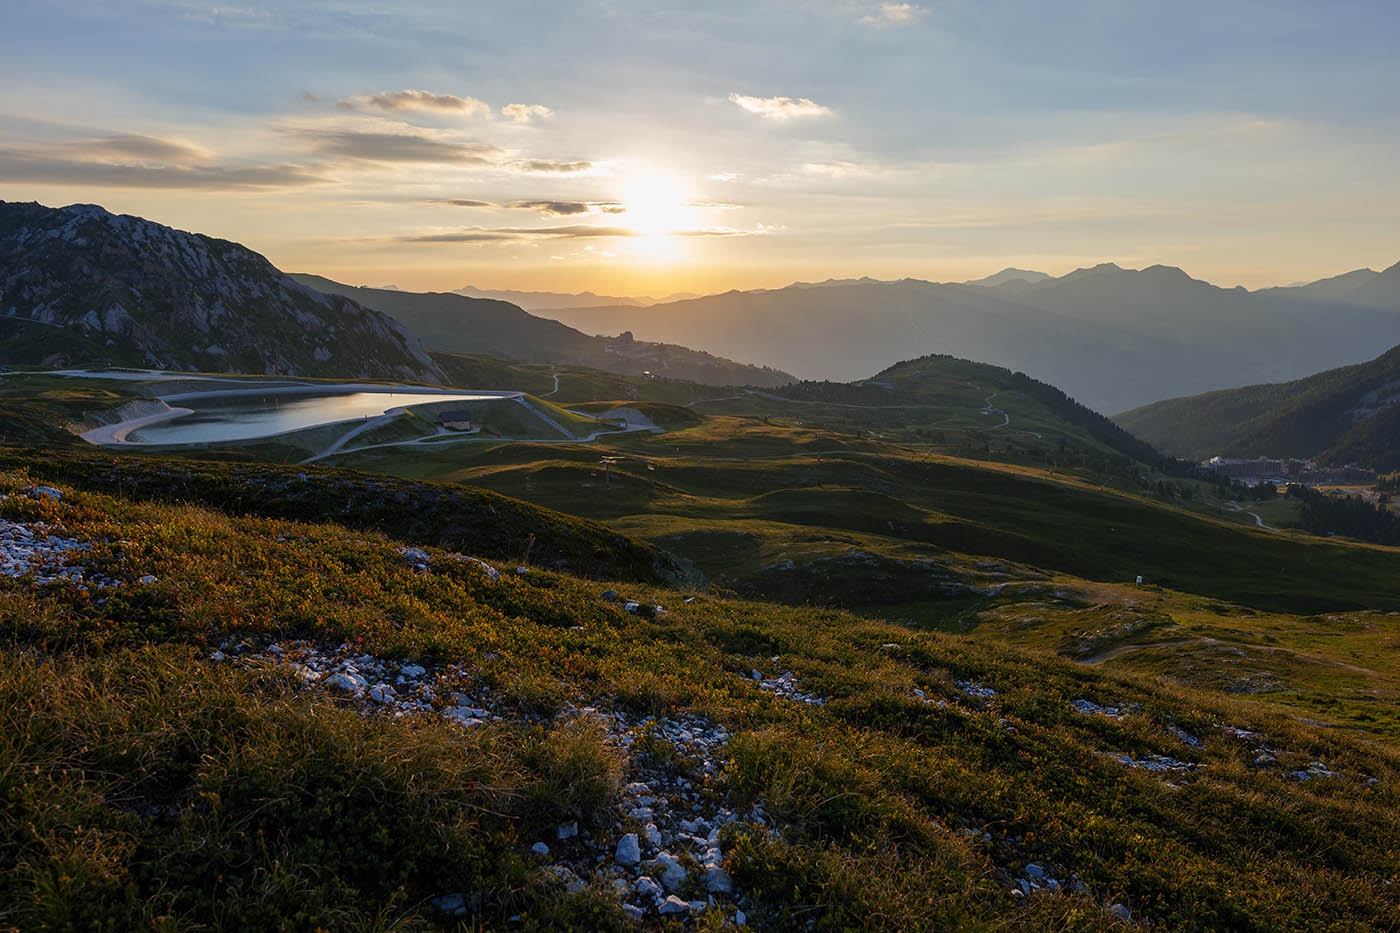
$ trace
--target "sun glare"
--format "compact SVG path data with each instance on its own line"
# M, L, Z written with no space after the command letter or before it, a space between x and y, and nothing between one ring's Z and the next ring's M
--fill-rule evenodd
M632 243L632 251L640 257L655 261L677 258L681 249L681 238L678 234L693 224L691 197L683 183L671 176L656 174L637 176L626 188L623 199L626 209L626 225L637 234Z

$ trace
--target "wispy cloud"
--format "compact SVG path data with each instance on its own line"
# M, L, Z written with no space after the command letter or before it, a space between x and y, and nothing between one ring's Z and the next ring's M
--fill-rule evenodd
M440 94L422 90L409 89L400 91L357 96L340 100L337 106L346 110L376 110L384 112L415 111L432 111L460 113L464 115L489 115L490 107L479 99L448 94Z
M61 153L74 147L67 146L48 149L0 148L0 180L31 184L54 184L122 188L171 189L193 189L209 191L232 191L309 186L328 180L314 167L287 163L236 165L207 162L192 165L163 162L72 158Z
M637 232L628 228L611 226L569 225L565 226L534 228L472 228L464 230L412 235L399 238L405 242L428 243L467 242L486 242L504 240L607 238L637 236Z
M305 186L325 181L318 167L287 163L230 163L220 161L214 153L188 143L135 134L116 134L69 142L0 147L0 179L15 182L130 188L232 190Z
M801 166L802 171L808 175L832 178L844 178L857 177L872 174L872 169L868 166L850 161L809 162Z
M538 119L547 119L553 115L553 110L547 106L535 104L528 105L524 104L509 104L501 108L501 115L517 123L530 123Z
M508 227L494 228L469 228L461 230L416 234L399 237L399 241L414 243L475 243L508 241L631 238L648 235L629 227L577 224L560 226L531 228ZM727 237L752 235L756 232L723 227L707 227L669 231L664 235L680 237Z
M602 167L590 161L560 161L544 159L525 159L508 163L507 167L515 171L530 174L569 175L576 175L599 174Z
M619 202L600 202L553 200L517 200L508 205L513 208L538 211L542 216L569 216L593 214L619 214L626 213L626 206Z
M101 137L74 143L61 144L61 148L81 158L92 159L107 159L115 161L138 160L145 162L188 165L206 163L212 160L213 156L208 150L186 143L141 135L126 134Z
M906 2L883 2L876 11L861 18L863 24L875 26L893 26L909 24L928 12L925 7Z
M470 208L494 208L499 206L495 203L487 201L467 199L430 199L424 203Z
M449 163L479 165L493 164L504 152L494 145L477 142L460 142L422 134L328 129L298 129L287 131L311 142L315 152L321 155L377 162Z
M728 99L747 112L755 114L765 119L780 121L829 115L832 111L828 107L818 104L807 98L775 97L760 97L731 93Z

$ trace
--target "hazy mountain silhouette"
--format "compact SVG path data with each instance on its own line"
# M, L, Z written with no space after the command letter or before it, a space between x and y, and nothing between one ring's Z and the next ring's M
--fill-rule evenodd
M630 334L610 337L588 335L553 319L535 316L508 302L449 293L423 293L349 286L317 275L298 274L293 277L305 285L332 294L344 295L390 316L419 335L430 350L452 353L475 353L516 360L572 364L628 374L648 372L658 376L716 385L743 384L774 386L793 381L792 375L767 367L745 364L669 343L634 340Z
M1377 345L1400 344L1400 316L1385 298L1395 269L1358 283L1358 298L1332 298L1308 288L1258 291L1217 287L1166 265L1134 271L1106 263L1038 281L1012 277L998 285L941 284L911 279L895 282L856 281L747 292L736 291L645 308L607 307L551 311L550 316L588 332L632 331L638 338L674 342L737 358L763 361L806 378L848 381L914 354L942 353L1008 367L1058 386L1101 413L1119 411L1167 397L1253 383L1281 381L1369 358Z
M579 293L563 293L543 291L530 291L481 289L468 285L452 292L467 297L492 299L510 302L527 311L599 305L648 306L661 302L698 297L695 293L677 293L661 297L633 296L606 296L587 291ZM386 287L397 291L397 287Z

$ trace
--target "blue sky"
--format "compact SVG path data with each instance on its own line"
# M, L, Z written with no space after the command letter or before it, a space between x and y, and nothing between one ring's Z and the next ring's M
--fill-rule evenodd
M1392 3L988 2L566 2L459 3L261 2L10 0L0 47L0 199L86 202L245 242L287 269L316 271L359 283L442 289L466 285L646 293L762 286L851 274L960 280L1014 265L1058 273L1106 259L1132 266L1166 262L1222 284L1271 285L1400 260L1394 218L1400 205L1400 119L1392 97L1400 83L1400 7Z

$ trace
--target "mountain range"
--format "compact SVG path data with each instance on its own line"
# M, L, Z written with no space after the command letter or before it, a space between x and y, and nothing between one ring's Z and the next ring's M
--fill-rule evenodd
M0 202L0 362L53 367L100 364L182 370L387 379L441 382L444 376L413 335L391 318L342 297L327 296L290 279L260 255L236 243L177 230L135 216L113 214L95 205L77 204L55 209L32 203Z
M643 296L606 296L587 291L579 293L563 293L543 291L500 290L482 289L469 285L453 291L465 297L495 299L509 302L527 311L599 305L646 306L668 301L682 300L700 296L694 293L677 293L658 298Z
M613 306L549 311L549 316L588 332L631 331L640 339L674 342L745 361L761 361L809 379L854 380L902 358L933 351L1008 367L1056 385L1096 411L1117 412L1169 397L1246 384L1288 380L1369 357L1378 345L1400 344L1400 267L1297 287L1254 291L1214 286L1167 265L1132 271L1107 262L1054 278L1011 270L993 277L999 284L936 283L913 279L891 282L864 280L794 285L777 290L737 291L643 308Z
M1214 455L1250 457L1297 457L1334 465L1354 463L1383 470L1400 470L1400 350L1398 346L1370 362L1331 370L1292 382L1251 386L1162 401L1119 414L1114 420L1131 432L1170 453L1199 459Z
M790 374L763 366L742 364L681 346L635 340L626 332L614 337L588 335L553 319L532 315L514 304L500 300L468 297L454 293L422 293L345 285L317 275L299 274L292 276L301 284L325 293L342 295L389 315L420 337L428 348L437 352L483 354L507 359L580 365L622 374L650 374L675 379L718 385L743 384L774 386L794 381Z

